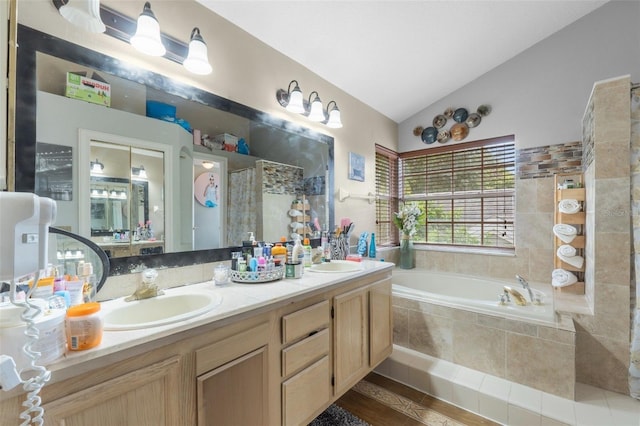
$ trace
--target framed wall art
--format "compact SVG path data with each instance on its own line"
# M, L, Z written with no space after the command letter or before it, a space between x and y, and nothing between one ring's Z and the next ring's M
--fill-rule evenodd
M365 170L365 161L363 156L349 151L349 160L348 177L349 179L364 182Z

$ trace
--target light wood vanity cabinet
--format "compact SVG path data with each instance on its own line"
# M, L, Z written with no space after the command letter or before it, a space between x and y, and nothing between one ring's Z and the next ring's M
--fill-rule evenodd
M310 421L367 374L392 351L391 285L390 270L386 269L336 285L329 289L295 297L275 307L266 307L195 328L100 357L53 372L54 381L46 385L41 392L46 424L117 426L122 425L304 425ZM0 424L17 424L24 395L17 391L12 394L0 392Z
M176 356L79 391L53 401L44 404L46 424L53 425L79 426L88 425L114 426L121 425L169 425L181 423L180 400L176 398L176 390L180 389L181 359Z
M338 295L334 299L334 368L335 394L340 395L353 386L391 353L393 341L391 294L391 279L387 278L372 284Z
M269 423L268 398L269 393L268 382L269 359L268 355L269 333L269 323L264 323L196 350L197 412L198 426L213 425L261 425Z
M282 327L281 375L283 379L282 386L282 424L286 426L301 424L322 410L330 401L332 396L331 387L330 339L329 328L331 321L330 304L328 300L323 300L312 305L283 316L281 321Z

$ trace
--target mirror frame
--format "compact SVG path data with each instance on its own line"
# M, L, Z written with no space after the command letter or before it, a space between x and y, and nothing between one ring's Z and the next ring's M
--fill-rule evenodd
M19 23L17 41L18 45L16 71L15 156L15 191L20 192L33 192L35 187L35 178L37 85L36 76L36 54L40 52L133 81L190 101L196 102L292 133L296 133L326 144L328 148L328 180L327 184L329 216L329 229L335 228L334 209L334 138L290 122L274 117L269 114L147 70L127 65L123 67L120 60L39 31L23 25ZM139 272L146 268L173 267L193 265L231 259L231 254L237 247L115 258L110 259L111 266L109 274L114 275Z

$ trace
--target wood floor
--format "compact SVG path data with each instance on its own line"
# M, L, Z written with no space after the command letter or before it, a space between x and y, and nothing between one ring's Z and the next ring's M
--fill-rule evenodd
M373 393L388 395L393 399L397 398L402 402L394 408L387 403L380 401L384 398L374 398L352 389L335 403L373 426L423 426L427 424L454 424L471 426L498 425L499 424L444 402L411 388L375 373L371 373L365 379L374 389ZM437 416L442 415L454 421L440 420L431 422L425 420L425 415L419 420L420 416L415 415L416 411L423 413L430 412ZM405 407L418 408L413 410ZM381 392L374 392L377 388Z

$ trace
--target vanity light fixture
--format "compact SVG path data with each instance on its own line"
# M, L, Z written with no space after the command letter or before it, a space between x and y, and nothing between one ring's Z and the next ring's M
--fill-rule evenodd
M202 161L202 163L201 165L206 169L212 169L214 165L214 163L209 161Z
M327 112L326 116L327 116L325 124L331 128L342 128L343 126L341 120L341 114L336 102L332 100L327 105ZM330 108L330 106L333 102L333 108Z
M138 51L153 56L162 56L166 53L166 49L161 40L159 23L152 10L149 2L145 2L143 12L139 15L135 34L131 37L130 42Z
M308 100L304 98L302 93L296 80L292 80L289 85L287 90L282 89L278 89L276 93L276 98L279 104L291 112L302 114L311 120L316 122L320 122L332 128L341 128L342 126L340 111L335 101L330 101L327 105L327 111L323 110L322 102L317 91L312 91L309 96ZM334 107L330 107L332 103Z
M99 162L97 158L95 162L93 161L90 162L90 173L94 174L95 173L103 173L104 169L104 164Z
M72 24L92 33L104 33L106 28L101 19L100 12L100 4L99 0L52 0L55 6L63 17Z
M279 89L276 94L277 99L281 106L285 107L288 111L301 114L305 112L304 101L302 92L296 80L292 80L289 84L288 88L286 91L283 89ZM295 83L294 89L291 89L293 83Z
M186 69L196 74L203 75L207 75L212 72L212 68L208 60L208 55L207 46L202 37L199 28L195 27L191 33L188 55L183 64Z
M308 113L308 118L313 121L318 122L322 122L326 120L326 118L323 109L322 103L320 99L317 91L312 91L309 96L309 103L310 105ZM315 94L315 96L312 101L313 94Z

